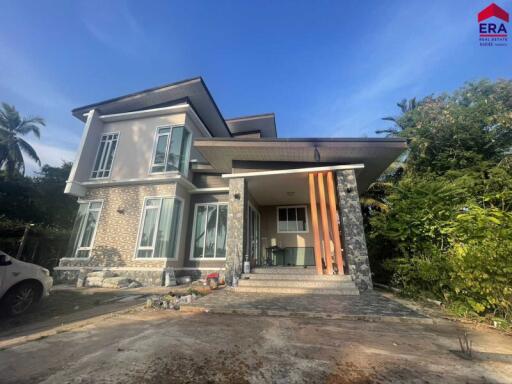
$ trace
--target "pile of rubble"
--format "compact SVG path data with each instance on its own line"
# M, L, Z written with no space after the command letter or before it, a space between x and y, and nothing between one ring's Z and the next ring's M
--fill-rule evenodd
M84 287L82 286L90 287L113 288L135 288L143 286L139 282L130 278L122 276L119 276L113 272L108 270L104 271L90 272L88 273L80 271L79 277L77 281L77 287Z
M179 310L181 304L190 304L200 296L195 293L191 293L184 295L175 294L171 293L161 296L156 295L151 297L146 300L145 309L170 309Z

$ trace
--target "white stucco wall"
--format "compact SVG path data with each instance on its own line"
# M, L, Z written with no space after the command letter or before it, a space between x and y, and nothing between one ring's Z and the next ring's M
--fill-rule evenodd
M149 117L140 117L128 120L109 122L102 122L97 116L91 123L87 132L74 176L73 181L80 182L91 181L90 176L97 152L101 136L103 133L119 132L118 144L113 162L110 180L120 180L162 177L162 174L154 175L150 173L150 169L155 141L155 134L158 127L169 125L185 125L192 134L192 138L205 136L203 132L185 112ZM205 161L196 149L192 147L190 157L199 161Z

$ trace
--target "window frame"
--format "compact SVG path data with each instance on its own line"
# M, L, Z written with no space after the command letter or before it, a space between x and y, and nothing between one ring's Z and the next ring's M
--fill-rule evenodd
M148 173L150 175L160 175L164 174L179 173L188 176L189 170L190 156L192 144L193 135L191 130L184 124L166 124L164 125L160 125L156 127L154 135L153 146ZM165 171L166 166L170 148L173 129L181 127L184 128L189 134L189 142L187 148L187 153L184 160L186 166L184 174L180 169L175 170ZM151 171L155 165L160 165L154 163L155 156L157 148L158 139L161 134L159 134L159 130L163 128L169 128L170 130L168 136L169 137L166 144L165 155L165 160L163 164L165 170L161 171Z
M184 199L175 195L163 195L159 196L145 196L144 199L141 210L138 228L136 244L135 245L134 260L140 261L163 260L178 260L178 256L181 239L184 208ZM180 215L178 219L178 230L177 239L174 252L174 257L138 257L138 250L152 250L153 255L156 242L156 237L158 230L158 226L162 207L163 199L175 199L180 201L181 203ZM142 247L139 246L141 238L145 216L146 201L150 199L161 199L158 208L158 214L156 220L157 230L155 230L151 247L146 246Z
M89 213L89 208L92 203L101 203L101 207L98 209L94 209L94 211L98 211L98 217L97 221L91 240L91 245L88 247L82 247L78 246L74 253L72 257L66 257L60 258L66 260L90 260L95 241L97 230L98 229L102 211L104 204L104 199L95 199L91 200L79 200L78 203L83 204L88 203L87 213L84 220L86 221ZM85 250L89 251L89 252L87 257L77 257L78 252ZM81 231L79 235L79 239L77 243L78 245L82 242L84 231L85 233L85 225Z
M117 132L109 132L103 133L101 134L96 153L96 155L93 162L91 171L90 175L90 179L95 180L101 180L110 179L112 174L112 171L120 141L120 131L115 131ZM95 171L94 167L100 154L101 141L104 136L108 136L109 135L117 135L117 143L112 157L112 161L109 171L108 169L109 174L106 178L105 176L99 177L94 177L93 174ZM98 171L95 172L99 172L99 169ZM102 171L105 172L105 170Z
M308 212L308 206L306 205L292 205L288 206L280 206L276 207L276 232L280 234L306 233L309 233ZM306 228L305 230L301 230L283 231L279 229L279 210L282 209L287 209L289 208L304 208L305 214L305 220ZM287 213L287 223L289 222L288 217L288 211L286 211ZM297 224L297 219L295 221ZM298 217L298 215L295 216Z
M200 206L205 206L206 210L205 231L203 243L203 256L205 253L206 231L208 220L207 221L208 211L208 205L215 205L217 208L215 235L215 243L214 247L215 253L216 256L217 248L218 225L219 219L219 206L224 205L228 208L228 202L205 202L203 203L196 203L194 207L193 222L191 235L190 244L189 260L194 261L202 261L200 260L214 261L216 260L221 261L226 260L227 256L223 257L204 257L198 258L194 257L195 244L194 240L197 221L197 211ZM227 226L228 215L226 218L226 230ZM227 245L227 238L226 240L226 247Z

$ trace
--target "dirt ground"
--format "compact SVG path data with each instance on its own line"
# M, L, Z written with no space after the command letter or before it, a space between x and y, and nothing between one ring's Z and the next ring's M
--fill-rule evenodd
M75 327L54 335L5 347L0 352L0 383L275 383L512 383L512 338L496 331L448 322L431 325L253 316L225 315L148 310L138 307L121 314ZM458 356L458 337L465 329L473 343L474 359L466 360Z

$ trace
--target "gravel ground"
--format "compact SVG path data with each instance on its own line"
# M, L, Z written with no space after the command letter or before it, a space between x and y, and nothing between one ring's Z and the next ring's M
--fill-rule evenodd
M106 318L47 337L0 350L0 382L7 383L286 383L512 383L512 338L490 329L480 329L449 322L441 322L435 325L255 316L226 315L206 313L186 313L142 309L138 308L110 318ZM474 360L466 360L458 356L458 336L467 330L473 343Z

